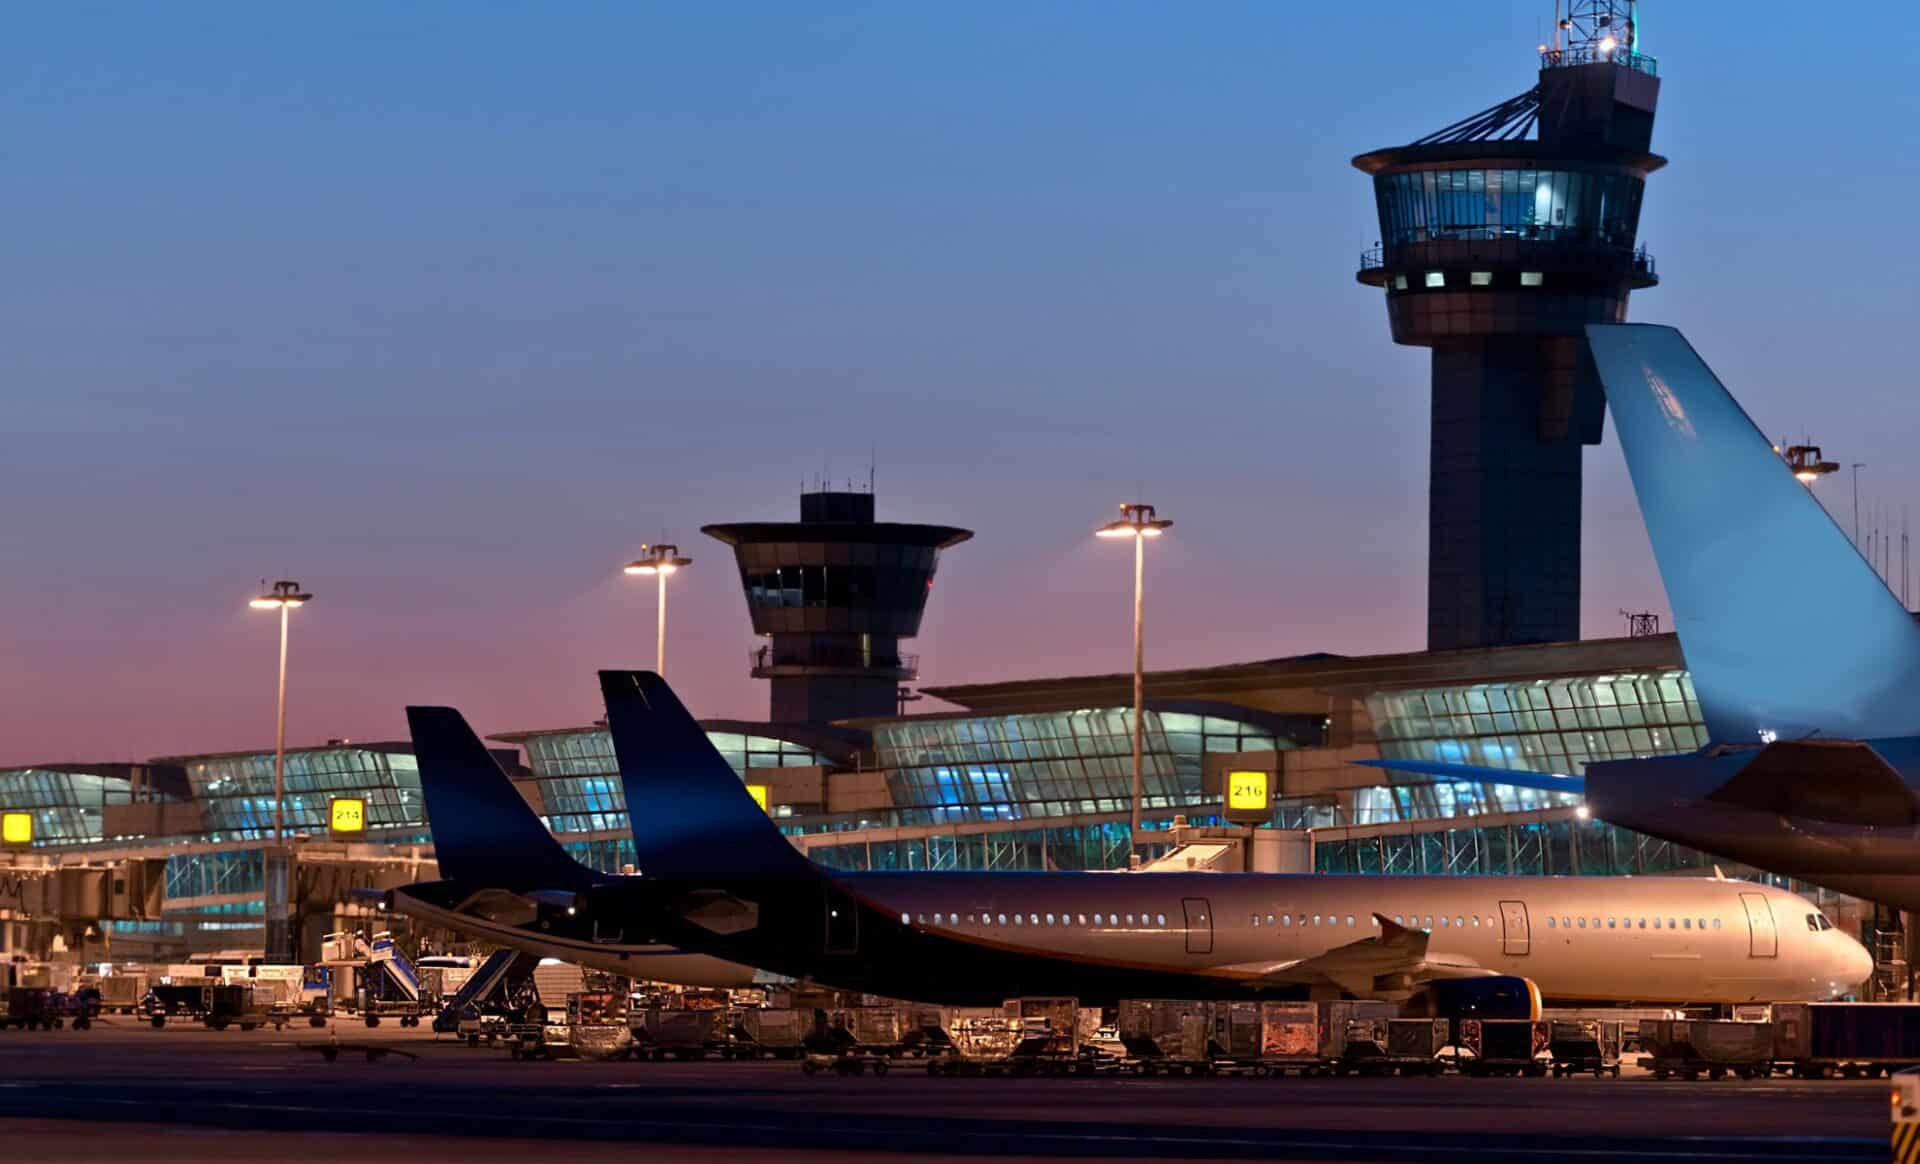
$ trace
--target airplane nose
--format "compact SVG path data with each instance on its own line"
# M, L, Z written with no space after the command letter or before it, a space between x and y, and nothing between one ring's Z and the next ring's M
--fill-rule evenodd
M1847 949L1843 958L1845 982L1851 986L1865 983L1873 974L1874 964L1872 956L1862 944L1850 937L1846 937Z

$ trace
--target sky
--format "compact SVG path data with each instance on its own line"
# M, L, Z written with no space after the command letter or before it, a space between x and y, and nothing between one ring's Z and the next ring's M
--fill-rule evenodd
M271 746L276 638L272 617L245 608L262 579L296 578L318 596L292 627L289 742L403 737L405 703L454 703L485 731L580 725L596 717L595 668L651 665L653 585L618 574L644 541L674 540L696 563L673 583L668 672L699 716L763 718L766 688L747 674L752 637L729 553L700 524L794 518L803 482L876 478L881 516L978 530L945 556L917 644L925 685L1124 670L1130 664L1128 553L1088 535L1123 500L1146 499L1177 524L1148 562L1149 667L1421 648L1424 639L1428 352L1391 344L1379 294L1352 279L1379 227L1352 154L1407 141L1528 88L1547 0L1414 7L1396 2L651 3L97 4L15 8L0 56L7 180L0 182L0 433L0 766ZM1736 6L1647 0L1641 47L1659 57L1663 91L1641 233L1664 280L1632 300L1632 318L1680 326L1764 427L1859 463L1862 504L1894 528L1920 488L1913 466L1916 262L1920 33L1892 2L1834 21L1784 1ZM1617 445L1587 451L1584 634L1621 633L1620 608L1666 610ZM1846 476L1819 487L1851 523Z

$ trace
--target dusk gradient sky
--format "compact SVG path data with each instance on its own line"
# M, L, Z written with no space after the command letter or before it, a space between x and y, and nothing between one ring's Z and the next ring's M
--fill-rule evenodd
M404 703L454 703L485 731L578 725L596 715L595 667L651 665L653 585L617 573L642 542L667 537L697 560L676 583L669 671L697 715L763 717L767 692L746 674L751 634L728 550L696 532L707 522L794 518L802 480L863 478L876 447L881 517L970 526L979 536L946 555L918 644L927 685L1126 668L1128 555L1089 531L1137 493L1178 523L1149 561L1149 666L1194 666L1292 654L1416 649L1423 646L1428 353L1391 344L1380 294L1352 281L1358 255L1380 235L1355 152L1405 142L1529 87L1551 0L1456 3L723 3L97 4L72 1L10 9L0 79L7 114L0 471L0 765L272 746L274 626L244 605L261 578L296 577L319 595L294 625L291 742L404 736ZM1920 502L1914 450L1920 36L1906 6L1645 2L1643 48L1659 57L1664 86L1642 231L1664 283L1633 298L1633 318L1679 325L1764 427L1858 462L1867 509ZM1585 633L1619 634L1618 607L1666 609L1616 443L1587 452ZM1820 487L1851 522L1846 481Z

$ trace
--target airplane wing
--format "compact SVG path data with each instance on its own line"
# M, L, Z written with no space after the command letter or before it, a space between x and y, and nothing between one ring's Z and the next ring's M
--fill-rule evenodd
M1447 780L1500 783L1514 786L1584 795L1585 779L1578 776L1505 769L1483 766L1430 761L1399 759L1349 761L1355 765L1431 776Z
M1388 998L1410 994L1414 986L1437 979L1493 976L1495 972L1459 956L1429 954L1430 932L1400 925L1377 913L1372 915L1382 931L1377 935L1351 942L1310 958L1271 963L1239 965L1225 968L1272 984L1331 985L1356 996Z

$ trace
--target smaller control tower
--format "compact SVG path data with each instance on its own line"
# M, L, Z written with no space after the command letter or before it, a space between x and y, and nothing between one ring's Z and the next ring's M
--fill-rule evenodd
M822 723L841 719L895 714L900 684L918 678L917 657L900 653L900 641L916 636L941 550L971 538L972 531L946 526L876 522L874 493L820 491L801 494L801 521L707 525L702 531L734 548L755 633L770 640L752 653L752 675L771 680L771 721L787 723Z

